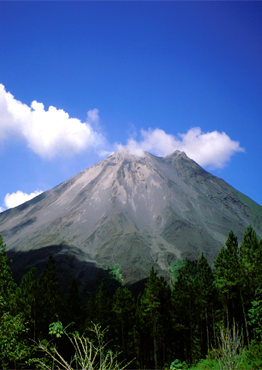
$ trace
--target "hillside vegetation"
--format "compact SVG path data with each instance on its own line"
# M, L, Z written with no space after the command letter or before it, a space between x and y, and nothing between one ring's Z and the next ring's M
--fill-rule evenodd
M209 266L206 258L202 253L198 261L183 260L172 264L170 271L173 282L171 286L151 268L144 290L139 292L123 286L118 264L112 270L106 271L97 280L97 293L86 296L78 290L78 282L73 278L65 296L61 297L54 258L51 254L42 273L37 279L37 269L33 268L24 276L19 287L14 282L5 246L2 237L0 242L0 362L3 369L18 368L33 369L37 366L41 368L57 368L53 358L59 354L61 358L74 366L76 347L71 344L84 343L88 346L97 346L98 352L92 364L93 368L100 368L105 359L109 359L104 368L119 369L117 364L109 361L111 357L131 369L258 369L262 368L262 268L262 242L257 236L254 230L249 225L239 246L235 233L230 231L226 242L215 259L213 268ZM104 346L100 345L101 332Z

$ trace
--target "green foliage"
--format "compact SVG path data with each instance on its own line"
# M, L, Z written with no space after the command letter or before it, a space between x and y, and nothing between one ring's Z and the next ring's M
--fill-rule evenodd
M241 276L240 273L239 256L239 252L237 238L233 233L232 229L229 233L228 238L226 242L226 248L222 247L215 260L214 263L215 268L214 273L216 281L216 285L226 300L233 299L231 298L235 297L237 287L240 281Z
M221 250L215 262L214 275L203 253L197 262L186 260L177 262L170 267L174 283L171 289L162 276L158 276L153 267L150 271L144 291L135 298L127 288L122 286L119 264L107 270L99 276L101 283L98 291L87 298L78 289L77 281L73 277L65 299L61 299L54 258L50 256L43 272L37 280L37 268L32 268L23 278L19 288L14 283L5 247L0 237L0 359L3 368L32 367L34 362L41 368L49 369L59 366L69 370L83 365L98 368L119 366L113 361L114 353L118 354L117 361L129 360L136 357L135 368L169 368L171 362L171 369L212 369L227 368L229 361L231 368L248 369L262 369L262 349L260 344L262 332L262 291L261 287L262 275L262 243L250 225L245 232L242 244L238 249L237 237L231 231L225 246ZM31 344L32 340L40 340L42 352L33 352ZM66 335L62 322L66 325L71 324L73 334ZM235 323L244 329L243 334L233 330ZM221 332L219 325L222 321L226 328ZM243 355L243 339L247 348ZM88 301L84 311L82 301ZM92 331L87 329L92 324ZM251 344L252 338L257 338Z
M170 370L171 370L182 369L180 370L187 368L186 363L180 363L182 362L178 359L177 359L173 361L170 366Z
M173 282L176 282L179 275L180 271L184 266L185 264L185 260L179 260L171 264L169 268L171 273L171 278Z
M126 356L127 349L129 345L130 339L129 339L133 329L134 325L135 307L135 303L134 298L131 293L127 288L123 288L119 287L116 292L113 298L113 312L115 313L118 324L116 327L116 335L121 339L122 349L124 357Z
M214 278L211 267L209 265L206 258L204 256L202 252L201 255L198 261L197 268L197 272L194 281L195 288L197 289L197 297L200 303L204 306L205 306L213 301L215 289Z
M47 328L50 323L56 320L57 315L60 315L63 310L63 302L60 295L60 285L58 281L57 274L57 270L54 258L51 254L47 261L44 269L38 280L37 285L36 312L37 310L37 322L38 336L46 336L48 332Z
M9 361L15 361L20 360L27 356L30 352L30 348L28 345L27 340L24 339L23 334L27 333L28 329L24 314L19 311L21 307L21 301L19 298L19 291L13 280L11 271L9 266L10 262L7 256L6 248L0 235L0 358L2 362L2 367L5 369Z
M200 346L198 336L199 336L198 323L199 312L198 312L196 304L196 293L194 285L194 277L196 276L197 268L195 261L193 263L186 259L183 269L181 269L172 292L172 304L173 306L172 319L175 326L177 336L179 336L179 339L176 345L179 349L179 356L181 360L185 360L189 363L193 363L200 357Z
M84 316L82 308L82 301L79 293L78 286L76 279L73 277L69 286L65 301L65 308L63 316L64 316L66 324L70 324L73 319L74 323L74 327L73 328L75 329L81 325L84 319Z
M177 261L170 265L171 277L172 281L175 282L176 282L179 276L185 269L187 264L188 264L192 267L191 272L193 278L194 278L197 272L197 265L196 261L193 261L185 259L186 260L181 260Z
M248 323L254 327L253 332L254 330L255 337L258 341L262 341L262 289L258 289L255 296L255 300L253 301L252 302L252 306L248 312L248 315L250 319L250 323Z
M107 287L105 281L102 281L101 286L100 284L99 290L96 296L96 300L95 304L96 306L95 319L95 323L100 324L104 330L105 329L106 329L108 325L110 325L112 321L112 300L109 295Z
M119 264L115 264L113 268L110 271L110 273L114 279L115 278L122 286L123 284L123 280L122 276L120 272L121 266Z
M9 266L11 262L7 256L6 245L4 244L2 236L0 234L0 295L1 299L0 314L6 311L11 311L13 312L16 308L16 291L17 287L13 280L11 270Z
M191 367L190 366L190 370L219 370L219 364L216 359L212 358L209 356L206 357L208 358L200 360L197 364Z
M220 335L218 339L218 348L210 350L205 360L201 360L198 364L190 369L193 370L198 370L202 369L211 370L228 370L247 369L245 361L246 357L243 342L243 333L238 331L237 325L234 324L232 329L226 328L220 326Z
M213 318L212 316L214 308L216 301L216 290L214 278L211 268L202 252L197 265L197 273L193 282L194 287L196 307L195 311L198 312L198 323L200 330L200 335L202 338L201 348L202 354L206 354L210 350L212 334L213 330L212 325Z
M60 338L64 332L63 330L63 326L61 322L59 321L55 322L54 322L49 325L49 335L54 335L57 337L55 338Z
M232 325L233 321L236 317L237 309L240 305L240 300L241 292L243 285L243 275L241 271L241 265L239 255L239 251L237 238L234 234L232 230L230 230L228 238L226 242L226 247L222 247L216 258L214 262L214 271L215 283L226 311L226 316L227 326Z
M37 270L34 266L28 273L24 275L21 283L19 289L19 293L20 299L23 305L23 311L30 330L30 333L34 341L36 340L36 336L37 314L36 309L38 297L38 287L36 278L36 274Z
M245 357L242 368L246 370L250 369L251 370L255 370L262 369L262 342L252 341L251 345L250 345L249 349L247 349L245 353Z
M251 226L248 226L245 233L243 237L243 241L240 247L240 251L241 269L245 278L245 286L248 291L248 294L254 299L256 289L260 286L262 279L262 272L261 268L262 262L262 240L259 241L257 236L255 232Z
M30 354L30 348L26 340L21 338L21 334L28 332L27 324L24 320L22 313L13 316L7 312L2 315L0 319L0 357L2 360L6 359L9 361L14 361L20 360L24 358Z

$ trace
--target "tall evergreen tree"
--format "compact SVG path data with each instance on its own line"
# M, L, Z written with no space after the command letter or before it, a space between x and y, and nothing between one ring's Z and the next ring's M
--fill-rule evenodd
M197 273L194 280L194 284L196 296L196 301L199 307L199 319L201 322L205 321L206 335L206 347L204 352L202 349L202 354L205 355L209 351L211 347L210 342L210 329L212 321L210 318L212 315L211 311L215 297L215 288L214 279L213 275L212 270L202 252L197 265ZM203 345L203 334L201 331L202 347Z
M234 234L232 230L230 230L229 235L225 244L227 247L222 247L216 258L214 262L214 270L215 282L218 289L221 295L226 312L227 326L231 326L236 317L241 287L243 282L241 272L240 262L239 255L239 250L237 238Z
M74 326L71 326L71 330L76 330L80 331L81 324L83 323L83 312L81 298L78 289L77 281L76 281L75 277L73 277L70 284L68 288L68 292L66 296L65 305L65 312L63 316L64 316L66 321L65 324L67 325L71 323L72 322L74 322Z
M86 316L87 314L85 321L85 329L89 329L92 325L92 323L96 322L96 298L94 293L93 293L89 295L89 298L87 302L86 309Z
M31 338L36 342L37 313L36 309L38 296L38 286L36 277L37 269L36 267L33 267L28 273L23 276L20 286L20 292L21 298L25 306L25 312L27 321L29 322Z
M246 279L246 283L248 284L248 289L251 295L252 299L254 299L257 287L260 287L262 278L262 268L261 270L262 262L262 240L259 241L255 231L251 226L248 226L244 235L243 240L240 247L240 258L242 266L241 267Z
M196 273L195 268L195 263L186 259L184 266L181 268L172 292L172 301L173 311L172 318L177 338L177 348L179 348L179 356L182 361L186 360L190 363L194 363L199 356L199 344L197 340L199 333L197 331L195 316L196 312L196 304L194 284L194 278Z
M251 308L251 304L255 300L257 289L259 289L261 285L262 277L262 240L259 241L255 231L251 226L248 226L244 235L243 240L240 247L240 255L241 271L243 275L243 286L241 292L241 302L243 311L246 333L247 339L247 343L249 346L250 339L248 323L248 317L247 313Z
M153 358L154 368L157 369L159 364L165 360L166 350L166 345L167 333L168 329L164 326L169 324L167 324L168 319L170 298L171 293L169 288L166 283L162 277L158 277L153 267L152 267L146 284L144 293L141 300L143 313L146 322L150 329L150 331L153 341ZM162 359L159 355L159 351L162 346ZM161 364L164 366L164 363Z
M128 349L134 325L135 307L134 297L133 297L131 292L126 288L119 287L116 292L113 298L113 312L115 313L118 325L116 327L118 335L121 339L121 343L122 351L124 359L127 359ZM128 358L131 360L130 355Z
M7 256L6 245L4 244L2 236L0 234L0 295L2 299L2 312L6 309L10 310L15 308L15 304L16 290L17 287L13 280L12 273L9 265L10 265L11 261L9 260Z
M63 309L63 302L60 295L60 285L58 281L56 264L52 254L51 254L48 259L45 267L43 271L38 280L38 295L36 303L36 309L39 315L37 319L39 331L38 334L46 337L48 333L49 324L57 320L57 315L59 315Z
M151 343L148 339L152 333L148 329L145 318L142 301L143 301L142 293L140 292L137 297L136 301L135 322L133 330L133 338L134 346L136 361L136 368L151 368L151 363L149 357L149 352L151 348Z
M101 325L102 329L106 329L107 327L112 325L112 300L109 295L108 291L107 286L104 280L103 280L100 285L99 290L96 296L96 304L95 323L96 323ZM108 337L108 332L107 335Z

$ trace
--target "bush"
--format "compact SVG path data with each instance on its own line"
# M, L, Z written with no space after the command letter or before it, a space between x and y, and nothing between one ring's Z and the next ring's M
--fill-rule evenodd
M130 362L124 366L122 362L119 364L117 360L119 353L113 354L113 352L107 349L108 343L104 343L104 336L108 329L102 330L100 325L93 324L93 327L89 330L95 333L96 340L97 344L92 340L86 337L81 336L77 333L67 334L65 330L62 327L61 321L57 323L52 323L49 327L49 333L55 335L57 338L57 334L61 335L62 333L66 335L74 348L75 353L73 358L69 364L60 354L55 346L50 348L49 346L42 342L39 343L38 348L48 356L51 361L62 369L69 370L79 369L80 370L121 370L130 364ZM34 362L37 363L40 369L53 370L54 367L45 362L41 359L34 359Z

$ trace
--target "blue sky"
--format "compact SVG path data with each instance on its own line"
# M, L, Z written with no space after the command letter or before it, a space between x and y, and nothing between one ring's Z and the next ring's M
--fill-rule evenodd
M177 149L184 151L206 169L262 205L261 185L262 181L261 143L262 119L262 2L198 2L112 1L84 2L2 2L0 6L0 142L1 168L0 205L2 210L16 205L41 191L46 191L101 160L115 150L127 150L139 156L143 149L160 156L166 155Z

